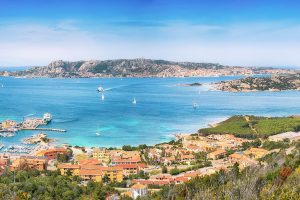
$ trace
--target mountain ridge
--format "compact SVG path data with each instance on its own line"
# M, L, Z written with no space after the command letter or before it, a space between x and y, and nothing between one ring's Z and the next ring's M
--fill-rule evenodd
M57 60L52 62L46 66L34 67L26 70L14 72L0 72L0 75L5 76L28 77L28 78L41 77L52 77L50 78L61 77L69 78L76 77L176 77L199 76L210 76L233 75L250 75L264 73L270 73L274 74L283 73L289 73L294 70L251 67L230 66L213 63L179 62L163 60L146 59L142 58L137 58L135 59L121 59L109 60L69 61Z

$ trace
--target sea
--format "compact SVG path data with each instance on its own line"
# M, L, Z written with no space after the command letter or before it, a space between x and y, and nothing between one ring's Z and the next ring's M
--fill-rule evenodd
M223 76L219 77L166 78L42 78L31 79L25 78L0 77L0 121L10 119L20 122L27 117L42 117L45 112L52 113L53 119L46 127L64 129L68 132L46 132L50 138L55 138L57 144L65 144L95 147L119 147L123 145L156 144L174 139L174 134L183 133L195 133L199 129L223 120L233 115L285 116L300 114L300 91L264 92L243 92L237 93L212 90L211 83L221 81L237 79L243 76ZM23 139L41 131L18 131L14 137L6 138L0 138L0 143L7 145L20 144ZM180 86L180 84L188 84L190 83L202 83L202 86ZM96 91L99 86L104 87L104 101L101 94ZM135 97L137 104L132 104ZM196 109L192 106L197 103Z

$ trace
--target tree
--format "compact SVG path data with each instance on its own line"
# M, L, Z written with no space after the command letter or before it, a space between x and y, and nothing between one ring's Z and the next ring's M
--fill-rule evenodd
M168 173L168 170L166 166L162 166L162 173Z
M110 180L110 179L106 173L102 178L102 180L104 183L108 183Z

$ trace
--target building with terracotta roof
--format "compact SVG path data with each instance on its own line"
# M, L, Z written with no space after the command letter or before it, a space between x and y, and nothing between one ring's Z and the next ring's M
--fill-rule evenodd
M231 164L238 163L240 168L242 169L249 166L255 166L259 163L258 162L252 159L251 159L243 153L241 152L236 152L236 153L229 155L229 162L233 163Z
M146 165L145 163L139 163L135 164L124 164L114 165L117 167L121 167L123 170L123 174L124 176L128 176L137 174L141 171L145 169Z
M68 172L72 174L73 176L77 175L78 177L79 173L80 166L78 165L66 163L67 164L60 164L56 167L60 170L62 176L63 175L67 175Z
M226 151L223 149L217 149L217 150L207 154L207 158L210 159L214 159L212 160L218 159L225 156L226 155Z
M97 159L93 158L89 158L87 159L83 159L78 161L78 164L83 166L86 165L100 165L103 163Z
M96 182L102 182L103 172L101 170L93 169L80 169L79 171L79 175L84 181L88 181L92 180Z
M20 158L16 158L12 163L10 166L11 171L19 170L24 169L35 169L41 171L46 170L47 168L48 161L46 157L32 156L21 156Z
M147 185L139 184L141 183L137 183L130 187L131 196L133 199L137 199L138 197L142 197L147 195L148 191Z
M108 150L105 148L94 148L92 153L92 157L95 159L97 159L101 161L102 162L108 163L110 159L110 156Z
M270 151L260 148L251 148L249 149L245 151L244 150L244 154L250 157L251 158L252 158L256 159L261 158L268 154L269 152Z
M59 154L66 154L67 152L68 151L64 148L54 148L52 149L42 150L36 153L36 156L43 156L48 158L49 160L56 159Z

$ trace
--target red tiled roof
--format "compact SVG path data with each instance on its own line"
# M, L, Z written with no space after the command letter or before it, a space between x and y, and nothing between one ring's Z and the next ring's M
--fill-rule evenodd
M102 175L102 171L93 169L83 169L79 170L79 175L100 175L101 176Z

